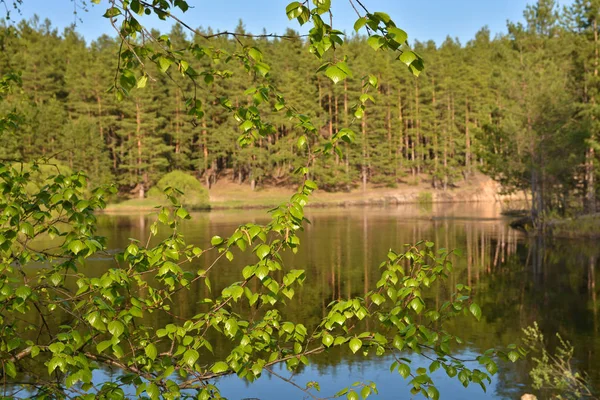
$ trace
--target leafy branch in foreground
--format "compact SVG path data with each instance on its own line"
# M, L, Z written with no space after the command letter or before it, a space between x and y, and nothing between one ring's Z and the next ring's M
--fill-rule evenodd
M393 355L391 369L410 381L411 391L435 399L440 396L429 373L441 368L466 386L471 383L485 384L498 369L492 357L498 354L514 361L524 354L520 349L505 354L491 350L473 360L462 360L452 355L452 348L462 340L444 329L444 322L466 312L479 319L482 311L470 300L468 287L459 284L449 300L438 308L430 306L423 295L434 282L445 279L453 268L445 249L434 251L432 242L418 243L399 253L392 251L380 266L381 278L365 296L330 303L327 315L315 326L306 326L300 321L284 320L277 306L293 300L296 288L305 280L304 271L284 268L282 253L297 250L306 199L317 186L307 180L289 202L272 211L272 221L266 225L246 224L235 230L229 238L212 237L210 248L202 249L187 243L178 230L180 222L190 217L169 188L167 192L173 206L160 208L144 244L134 239L115 259L115 266L92 278L87 264L106 250L104 239L96 236L94 211L104 206L103 197L111 188L97 190L85 197L85 177L81 174L57 175L32 197L24 191L30 172L22 173L10 166L1 165L0 250L2 254L0 300L2 372L5 378L5 392L16 396L23 388L37 396L91 398L120 398L128 388L151 398L218 398L218 389L210 383L217 377L233 373L251 382L275 364L284 362L290 371L309 363L309 355L344 346L359 354ZM233 248L254 253L254 262L241 270L240 280L199 302L195 316L178 315L174 308L198 282L211 289L210 275L221 259L234 260ZM430 361L429 368L413 368L402 353L417 352ZM93 370L115 367L120 371L108 382L93 382ZM214 261L205 269L194 268L195 260L216 251ZM360 394L365 398L377 387L366 383ZM358 398L354 390L346 388L336 395ZM229 352L213 347L223 339L229 342ZM365 330L362 320L378 321L375 327ZM154 245L156 236L164 231L170 236ZM256 307L260 313L243 312ZM44 268L32 269L33 262ZM215 361L206 362L209 353Z
M210 54L213 60L237 60L245 65L256 84L245 92L253 99L250 105L235 105L225 97L217 100L239 122L239 146L246 146L272 133L272 125L261 118L260 107L271 107L286 114L299 133L298 147L306 149L306 165L296 168L303 181L289 201L270 211L272 219L266 225L243 224L226 238L214 236L208 249L187 243L180 231L180 223L190 217L172 187L164 190L172 205L159 208L147 239L132 239L125 250L114 255L107 253L106 240L97 236L94 212L105 207L105 196L115 191L110 185L88 192L85 174L56 174L32 194L25 186L40 168L36 163L24 170L17 164L0 164L0 360L5 394L14 397L119 399L131 393L149 398L220 398L214 379L231 373L251 382L267 371L278 377L272 366L283 362L291 372L310 362L308 356L340 347L358 354L392 355L391 369L410 381L411 391L437 400L439 395L430 374L441 367L465 386L475 382L483 387L497 370L494 355L515 361L525 352L513 347L506 353L490 350L471 360L458 359L452 352L463 341L444 328L445 321L469 313L479 320L482 310L469 298L470 287L458 284L448 301L435 308L425 297L433 282L445 280L453 268L447 251L423 241L398 252L390 251L381 266L381 280L364 296L332 302L322 320L312 326L284 318L279 309L294 300L296 290L306 278L304 271L284 267L283 253L299 251L299 232L305 223L304 208L317 184L308 178L314 160L341 151L337 142L352 141L353 131L344 127L327 140L322 140L310 118L288 103L269 81L270 68L259 49L241 45L241 51L230 54L217 48L194 47L199 56ZM146 31L132 15L147 12L148 4L134 0L130 2L113 2L106 14L113 24L119 15L124 15L120 31L123 41L117 85L122 96L149 79L143 59L150 59L163 74L173 66L193 80L201 76L208 85L215 76L228 77L227 71L210 68L196 74L179 54L171 50L168 37L153 42L157 51L143 40ZM326 12L330 2L316 0L312 11L302 2L287 16L315 23L308 40L319 58L343 39L318 16ZM234 250L252 254L253 262L241 269L239 280L213 294L210 275L236 256ZM366 16L368 29L381 32L376 48L404 46L405 37L384 13ZM376 393L375 383L359 383L334 395L354 399ZM191 316L178 307L199 284L211 293L198 301ZM355 108L355 119L361 119L369 97L368 90L378 84L376 77L365 77L363 90ZM171 4L185 11L187 2L152 2L152 11L162 18L169 17ZM429 360L429 368L412 368L405 354L414 352ZM114 257L114 264L105 271L92 271L95 257ZM93 379L93 371L109 368L118 371L101 381ZM193 98L188 104L193 115L202 115L200 100ZM319 384L314 383L301 390L318 399ZM328 68L343 66L334 58L324 71L335 82ZM213 256L203 269L198 266L209 254ZM298 387L292 379L280 377ZM316 138L313 146L306 138Z
M239 58L252 70L263 76L268 74L270 67L262 61L255 47L245 45L241 39L268 37L297 40L298 36L270 34L256 35L226 31L208 34L192 27L174 14L175 11L186 12L190 6L185 0L156 2L111 0L110 6L104 14L121 38L121 48L113 87L120 98L128 94L132 89L144 87L148 79L152 79L150 64L155 66L165 74L173 65L178 72L192 81L197 89L199 79L204 79L206 83L211 83L213 74L209 71L197 72L190 65L190 58L202 58L207 56L215 61ZM290 2L286 8L286 13L289 19L295 19L302 25L312 21L313 26L307 36L310 43L310 52L320 59L331 54L331 59L322 65L316 72L324 71L326 76L335 83L342 81L353 74L345 59L341 60L336 57L335 50L345 44L345 33L332 27L333 22L331 1L313 0L314 8L310 9L310 1ZM423 58L411 49L406 32L397 27L389 15L383 12L371 13L361 4L366 14L362 15L350 0L359 17L354 26L355 32L366 27L369 45L375 50L390 50L398 53L397 59L404 63L414 75L418 76L424 68ZM207 41L222 36L231 36L235 38L241 50L231 54L210 45L206 46L195 43L185 49L174 48L167 35L157 37L140 23L141 18L153 14L162 20L171 19L184 27L196 37ZM203 112L194 88L194 94L188 97L188 106L191 114L201 117ZM329 24L322 18L323 14L329 14ZM141 74L136 77L135 70L140 70ZM97 5L101 0L93 0Z

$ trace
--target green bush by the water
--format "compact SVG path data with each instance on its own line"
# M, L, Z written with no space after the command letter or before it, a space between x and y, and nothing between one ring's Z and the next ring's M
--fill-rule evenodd
M205 209L210 208L209 197L208 190L193 176L184 172L175 170L169 173L164 176L158 181L156 186L150 189L148 193L148 198L160 198L164 197L163 193L166 188L171 187L184 193L183 194L177 193L175 195L184 206L194 209Z

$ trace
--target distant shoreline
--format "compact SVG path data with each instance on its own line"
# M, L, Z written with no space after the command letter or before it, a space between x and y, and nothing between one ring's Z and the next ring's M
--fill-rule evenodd
M463 182L460 187L454 187L447 190L434 189L424 183L417 185L400 184L395 188L370 187L365 191L357 189L347 192L327 192L320 190L316 191L310 199L307 207L316 208L372 207L393 206L407 204L418 204L425 205L437 203L501 203L508 208L517 208L511 204L523 205L523 195L510 196L500 195L500 188L498 184L483 175L477 175L467 182ZM210 210L246 209L266 209L274 207L286 202L294 192L292 188L268 187L253 191L246 185L240 185L230 182L219 183L210 190ZM155 199L131 199L118 203L108 204L103 213L119 213L149 211L153 210L160 202Z

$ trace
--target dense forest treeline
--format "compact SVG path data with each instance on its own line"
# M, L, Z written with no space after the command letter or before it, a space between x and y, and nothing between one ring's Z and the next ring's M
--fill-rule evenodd
M449 37L441 44L415 41L414 48L426 61L426 71L416 79L384 52L368 53L376 43L362 36L351 36L347 46L336 53L336 57L347 56L354 75L336 86L326 77L312 74L320 65L306 50L308 44L291 29L287 39L244 39L244 45L259 47L270 66L271 81L286 95L287 101L313 118L323 139L348 126L356 133L355 143L346 145L345 153L317 163L312 172L325 190L342 190L370 184L394 186L400 182L415 183L424 177L440 190L448 189L479 168L500 181L508 189L530 191L534 213L551 210L583 209L595 212L598 175L599 112L597 98L600 85L598 23L600 1L576 0L571 7L559 9L553 0L541 0L524 10L525 23L508 23L508 34L493 37L484 27L465 45ZM23 89L10 95L2 107L17 110L24 116L14 134L3 139L0 158L27 161L41 156L51 157L73 169L87 170L94 184L116 181L122 193L142 197L169 170L188 171L209 185L222 178L253 186L266 184L287 185L296 179L292 171L306 162L305 150L297 147L299 131L280 113L263 116L273 124L273 133L244 148L236 142L241 128L220 104L225 97L236 104L253 103L244 67L236 60L198 54L195 69L214 67L213 74L204 75L196 87L177 73L153 75L147 84L150 90L135 90L121 102L105 90L111 85L120 40L104 36L88 44L72 28L59 33L48 21L31 20L0 28L0 73L22 71ZM233 49L240 44L235 39L220 37L208 40L187 35L176 25L168 35L172 49L185 51L193 43ZM362 116L353 108L362 92L367 70L380 82ZM204 117L195 120L187 114L185 100L195 89L203 103ZM241 21L237 32L245 30Z

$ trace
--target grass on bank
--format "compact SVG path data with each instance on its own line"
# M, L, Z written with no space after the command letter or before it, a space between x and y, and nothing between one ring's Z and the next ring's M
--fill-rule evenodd
M567 238L600 238L600 213L585 215L578 217L558 220L554 220L549 223L554 237Z

